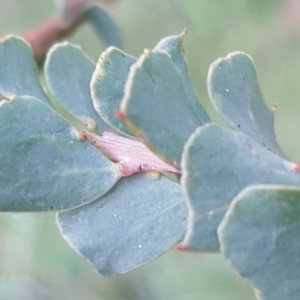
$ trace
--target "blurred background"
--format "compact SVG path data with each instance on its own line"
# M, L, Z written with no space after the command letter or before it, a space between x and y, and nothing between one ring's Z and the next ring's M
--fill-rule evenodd
M185 49L193 82L201 102L215 122L223 123L214 112L208 98L206 87L206 78L209 64L219 57L237 50L244 51L253 57L257 70L262 93L269 107L276 103L278 107L275 123L278 140L290 159L300 163L300 146L297 129L300 123L300 1L295 0L142 0L119 0L113 5L106 6L109 12L118 25L122 33L125 51L137 56L146 48L151 48L164 36L180 33L184 28L188 28L188 34L185 41ZM88 263L74 253L60 236L55 224L55 217L51 215L11 214L0 214L0 300L67 300L71 299L154 300L170 299L175 300L254 300L254 295L250 287L232 271L222 257L216 254L206 254L169 252L158 259L128 274L104 278L98 275ZM21 35L25 31L33 28L50 16L58 14L57 1L49 0L0 0L0 36L10 33ZM83 25L69 40L74 43L79 44L95 61L104 49L95 33L88 25Z

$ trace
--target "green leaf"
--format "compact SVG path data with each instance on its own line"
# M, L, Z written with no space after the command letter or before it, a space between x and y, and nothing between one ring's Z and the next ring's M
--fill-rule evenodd
M180 241L186 230L187 209L179 185L163 177L156 179L149 179L148 175L144 173L135 175L125 179L121 179L116 187L99 200L88 205L58 214L58 224L63 235L69 244L78 252L88 259L102 275L110 275L129 271L153 259L167 251Z
M124 89L131 65L136 62L136 58L133 57L114 47L110 47L99 58L96 69L93 75L91 83L91 89L94 106L96 110L104 121L115 129L124 134L131 136L133 136L132 132L128 128L121 119L116 116L116 111L120 110L120 104L124 94Z
M300 186L300 174L295 171L295 164L287 161L266 149L265 147L243 134L230 130L223 129L215 125L206 125L197 129L187 143L183 154L182 173L182 187L186 195L189 202L190 212L190 222L188 232L181 246L191 249L205 251L219 251L219 246L216 231L232 199L242 190L249 185L260 184L275 184Z
M238 270L240 274L251 282L255 287L257 298L263 300L298 300L300 293L299 278L300 262L299 258L300 250L300 241L299 237L300 229L300 189L295 187L263 186L252 186L239 193L230 206L218 230L221 247L221 251L233 266Z
M118 28L114 21L111 18L107 12L98 5L90 5L85 7L84 17L90 21L97 33L103 42L105 47L111 46L115 46L122 49L122 39Z
M125 120L135 134L140 138L155 152L164 160L177 166L180 165L182 151L185 143L193 131L201 124L189 104L181 76L178 69L174 64L170 56L164 52L156 52L146 51L131 68L128 80L125 89L125 95L120 107L125 116Z
M266 105L263 100L258 84L256 71L251 58L246 54L238 52L230 53L226 58L219 59L210 66L208 77L208 91L212 102L215 108L221 115L227 123L235 129L240 131L248 135L272 151L284 157L285 156L276 140L273 124L274 122L274 114Z
M206 112L202 107L198 99L194 89L192 83L188 69L183 46L183 41L186 35L187 31L185 29L180 35L170 36L165 38L160 41L154 49L154 51L166 51L171 57L174 63L178 69L182 77L183 83L187 97L188 102L193 110L196 117L198 118L199 124L203 125L206 123L210 122L210 119Z
M47 56L45 64L45 75L48 86L55 99L63 106L63 108L75 116L82 121L86 128L92 131L96 130L98 133L102 133L109 128L99 117L95 111L90 93L90 82L95 66L88 57L84 55L80 48L63 42L52 47ZM64 116L64 112L57 110Z
M0 211L36 211L61 210L81 205L96 200L113 187L119 177L115 165L87 141L80 141L75 138L71 128L68 123L51 108L36 98L24 97L14 97L11 101L1 101L0 110Z
M39 82L37 67L33 58L32 52L28 44L20 38L12 36L6 36L0 40L0 97L3 98L9 99L15 96L19 96L26 95L35 97L47 103L48 103L48 99Z

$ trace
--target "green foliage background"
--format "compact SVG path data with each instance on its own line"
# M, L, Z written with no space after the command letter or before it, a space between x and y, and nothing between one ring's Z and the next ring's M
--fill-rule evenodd
M110 8L110 12L121 29L124 40L124 51L138 56L144 48L152 48L162 37L181 32L186 26L189 32L185 42L185 48L193 81L202 103L216 122L223 123L213 111L208 99L206 87L206 77L209 64L219 57L236 50L245 51L253 57L258 73L261 89L267 103L270 107L276 102L278 106L275 120L276 134L281 145L291 160L300 161L300 145L296 130L300 124L300 92L299 77L300 61L299 53L300 37L298 29L294 24L300 28L300 22L295 22L297 16L289 5L293 1L271 0L188 0L120 0L118 4ZM55 299L59 300L78 299L99 299L158 300L162 299L183 300L203 299L208 300L254 300L253 292L246 283L237 277L219 255L211 254L183 253L171 252L141 268L125 275L108 278L102 278L63 241L58 232L53 215L1 214L0 219L0 299ZM23 0L0 0L0 35L11 33L19 35L57 12L53 0L26 0L26 6ZM103 49L101 43L87 24L69 39L78 44L96 61Z

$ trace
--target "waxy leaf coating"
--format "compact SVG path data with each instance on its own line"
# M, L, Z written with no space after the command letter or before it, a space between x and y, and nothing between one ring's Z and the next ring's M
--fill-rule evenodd
M14 98L10 101L0 102L0 211L32 211L37 212L41 211L62 210L78 206L96 200L112 188L119 178L116 166L87 141L80 141L75 137L69 124L51 108L38 99L24 96Z
M164 160L177 166L180 166L181 156L184 145L192 132L200 125L201 125L193 110L189 104L181 76L178 69L173 62L171 57L165 52L156 52L146 51L131 68L128 80L125 89L125 95L121 105L121 109L125 116L126 123L135 134L140 138L159 156Z
M187 33L186 29L180 35L170 36L163 39L158 43L154 49L154 51L166 51L171 57L175 65L178 69L182 78L184 87L187 97L188 102L192 109L196 117L198 118L199 124L203 125L210 122L210 119L206 112L201 105L198 99L194 89L192 83L188 69L187 62L185 57L183 45L183 41Z
M91 261L99 273L106 276L129 271L157 257L176 245L182 238L186 230L187 222L187 209L179 185L163 176L155 179L150 179L147 174L138 174L125 179L121 179L114 189L97 201L79 208L58 214L58 224L63 235L69 244L78 252Z
M299 237L300 229L300 189L295 187L264 186L259 185L247 188L237 195L231 204L218 230L221 247L221 251L228 260L232 266L236 268L240 274L251 282L254 286L257 298L261 300L299 300L300 288L299 282L300 274L300 241Z
M116 116L116 111L120 110L120 103L124 96L124 89L131 65L136 62L137 59L114 47L111 47L102 53L97 63L97 65L91 81L91 90L94 106L96 110L102 119L113 128L126 135L133 136L133 134L124 123L121 119Z
M25 41L18 37L10 36L1 38L0 43L0 98L4 98L9 99L15 96L30 96L35 97L41 100L45 103L48 103L48 99L39 82L37 66L34 60L32 52L29 45Z
M208 77L208 91L212 102L215 108L229 125L237 130L246 134L263 145L270 150L284 157L285 156L277 142L274 131L274 113L268 108L263 100L257 80L257 74L251 58L246 54L239 52L230 53L226 58L219 59L210 66Z
M90 83L95 67L94 63L86 56L83 53L80 48L63 42L52 47L47 56L45 64L45 75L48 86L52 94L62 107L70 113L80 119L88 130L102 133L109 128L99 117L93 106L90 90Z
M190 213L190 220L188 232L183 242L182 247L195 250L206 251L219 251L219 244L216 231L223 218L226 211L233 198L242 190L248 186L256 184L272 184L300 186L300 176L299 172L295 172L294 164L281 158L247 136L243 134L231 130L223 129L215 125L210 124L202 127L196 130L187 143L183 154L182 173L182 187L189 203Z
M84 15L90 22L93 26L97 33L103 41L105 47L111 46L115 46L122 49L122 38L120 34L119 30L115 23L107 12L102 8L98 5L89 5L85 7Z

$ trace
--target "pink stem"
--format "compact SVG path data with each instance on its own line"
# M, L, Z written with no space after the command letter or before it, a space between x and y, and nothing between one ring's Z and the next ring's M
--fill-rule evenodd
M83 136L87 139L101 151L105 155L114 162L118 163L120 171L123 177L129 176L135 173L151 171L162 173L168 173L181 174L181 171L173 166L169 165L158 157L152 152L141 142L120 136L112 132L105 131L102 136L96 134L84 132Z

